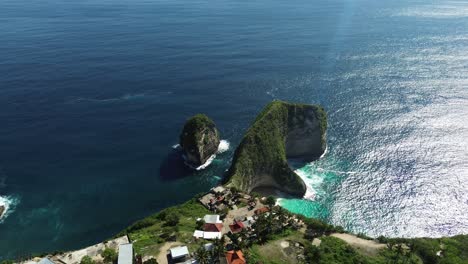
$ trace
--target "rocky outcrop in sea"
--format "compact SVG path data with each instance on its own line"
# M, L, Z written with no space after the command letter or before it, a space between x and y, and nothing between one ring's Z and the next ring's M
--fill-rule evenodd
M184 153L186 163L190 166L196 168L201 166L207 162L218 150L220 139L219 132L216 127L214 122L204 114L197 114L187 120L183 128L183 130L180 136L180 145Z

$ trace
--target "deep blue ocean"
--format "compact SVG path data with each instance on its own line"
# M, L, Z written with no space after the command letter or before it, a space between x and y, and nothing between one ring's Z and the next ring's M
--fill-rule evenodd
M0 203L8 205L7 216L0 220L0 260L36 253L80 248L109 238L133 222L166 207L180 203L218 183L228 167L235 148L258 112L273 99L322 104L329 113L328 151L322 159L298 170L313 192L311 200L282 200L281 204L293 211L320 218L370 236L445 236L468 232L468 1L433 0L157 0L0 0ZM180 166L179 158L173 149L185 120L195 113L207 113L216 123L224 138L232 144L230 150L220 155L207 170L193 173Z

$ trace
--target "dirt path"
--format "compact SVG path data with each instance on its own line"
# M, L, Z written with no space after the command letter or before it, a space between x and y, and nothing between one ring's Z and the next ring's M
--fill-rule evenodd
M160 264L168 263L167 258L167 253L170 248L181 245L183 244L179 242L167 242L161 247L159 253L157 257L157 262Z
M370 240L363 239L353 235L347 234L338 233L334 233L330 236L336 237L343 240L356 249L362 253L366 255L373 256L377 255L380 250L386 247L386 245Z

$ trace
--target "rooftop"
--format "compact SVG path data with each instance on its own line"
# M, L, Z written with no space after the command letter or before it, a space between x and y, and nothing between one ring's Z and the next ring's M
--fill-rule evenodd
M230 264L246 264L246 261L243 255L242 251L238 250L239 251L227 251L225 255L227 263Z
M180 247L171 248L170 251L171 257L174 259L184 257L190 254L189 253L187 246L178 246Z
M203 217L205 223L214 224L218 223L222 223L222 221L220 221L220 216L218 215L205 215L204 218Z
M206 223L205 225L204 223L204 231L211 232L221 232L223 228L223 224L219 223L215 224Z
M119 245L118 262L118 264L132 264L133 262L133 245L130 243L126 243L128 244L123 244Z
M43 258L37 263L40 264L55 264L54 262L47 258Z

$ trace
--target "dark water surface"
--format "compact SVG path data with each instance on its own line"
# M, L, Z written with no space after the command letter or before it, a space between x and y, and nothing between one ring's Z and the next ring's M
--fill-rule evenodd
M329 151L323 159L300 170L315 196L313 200L285 200L284 205L291 210L326 219L354 231L372 235L407 236L440 236L468 232L468 1L429 1L313 0L271 1L123 0L49 0L43 1L1 0L0 8L0 202L9 204L8 216L0 222L0 259L29 253L79 248L106 239L137 219L185 200L217 183L228 165L234 149L248 125L263 106L273 99L323 104L329 113ZM207 113L215 120L224 138L231 142L231 149L217 158L209 169L188 177L168 159L185 119L198 112Z

